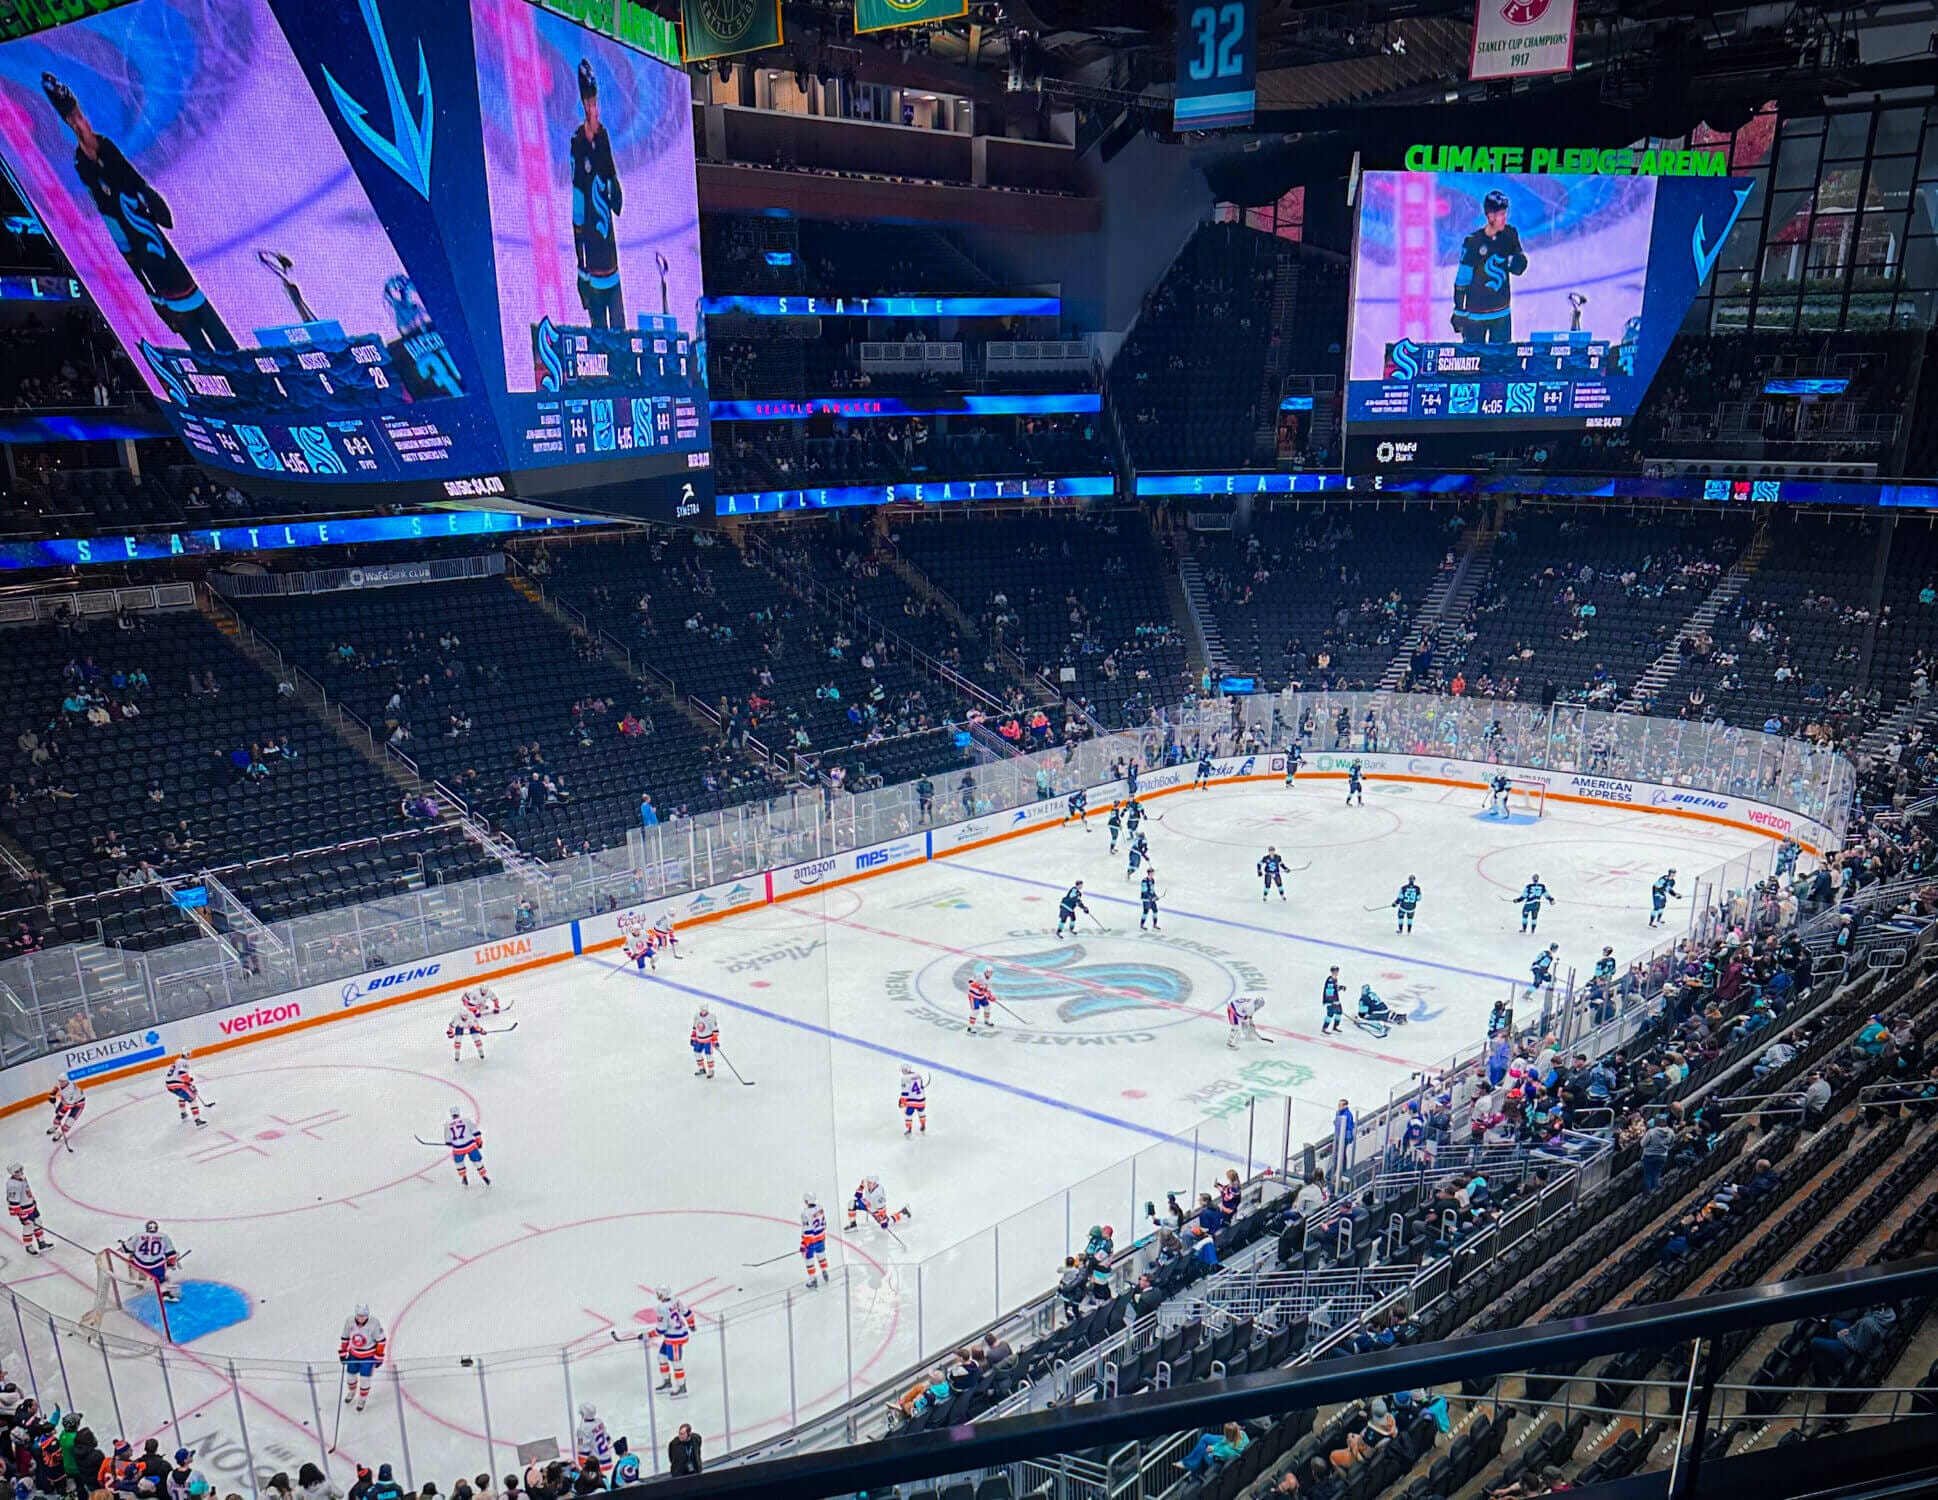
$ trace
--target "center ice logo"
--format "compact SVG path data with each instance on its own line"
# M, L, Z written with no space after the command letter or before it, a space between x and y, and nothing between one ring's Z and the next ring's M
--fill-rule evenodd
M1057 1019L1065 1025L1134 1010L1167 1009L1187 1003L1194 989L1190 977L1177 969L1143 962L1108 960L1087 961L1086 949L1080 944L1020 955L995 963L992 986L997 994L1029 1018L1052 1002ZM982 966L973 960L960 964L952 976L952 987L965 997L969 982Z

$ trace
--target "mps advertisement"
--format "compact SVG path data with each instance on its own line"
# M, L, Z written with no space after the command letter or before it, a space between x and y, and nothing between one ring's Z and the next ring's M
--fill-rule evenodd
M705 480L709 438L698 308L701 291L689 91L680 71L517 0L142 0L0 46L0 160L62 248L191 452L273 491L311 483L445 482L595 465L515 490L603 479Z
M1620 427L1631 419L1753 187L1751 180L1712 176L1584 175L1417 171L1368 173L1364 178L1353 267L1347 417L1353 423L1411 429Z

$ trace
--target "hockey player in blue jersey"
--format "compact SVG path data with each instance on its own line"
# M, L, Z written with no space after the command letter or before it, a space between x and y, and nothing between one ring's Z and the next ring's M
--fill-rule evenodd
M1200 750L1194 776L1193 789L1209 789L1211 779L1214 769L1214 763L1209 747Z
M622 212L624 199L608 132L601 121L598 85L589 60L580 59L577 82L583 119L572 131L568 150L578 295L591 327L616 330L625 328L625 312L614 217Z
M1134 877L1138 869L1149 857L1148 842L1140 832L1134 836L1129 847L1126 879Z
M1505 774L1497 774L1492 779L1489 786L1489 801L1487 815L1504 819L1510 817L1510 780Z
M1275 887L1282 901L1286 899L1283 885L1284 859L1276 850L1275 846L1269 846L1266 854L1258 861L1257 872L1263 882L1262 900L1267 900Z
M1109 851L1113 856L1117 851L1119 838L1123 828L1124 814L1122 802L1113 801L1106 823L1110 839Z
M1527 933L1536 931L1543 901L1550 905L1556 904L1554 899L1537 874L1531 876L1519 899L1521 910L1521 932Z
M1066 814L1062 822L1066 825L1073 817L1077 820L1084 831L1088 832L1087 817L1087 793L1080 787L1069 795L1066 805Z
M1061 937L1065 935L1066 926L1073 933L1076 928L1076 913L1080 910L1090 915L1089 909L1083 900L1083 883L1078 879L1060 900L1056 936Z
M1156 883L1156 873L1154 867L1147 866L1140 887L1140 913L1139 930L1144 930L1147 919L1153 930L1159 930L1159 894Z
M1529 966L1532 978L1531 990L1552 989L1556 982L1555 968L1559 947L1559 943L1551 943L1546 949L1539 953Z
M1415 916L1422 895L1416 877L1410 874L1391 904L1396 912L1396 933L1411 933Z
M1360 760L1354 759L1348 767L1348 785L1346 799L1348 805L1358 804L1363 807L1363 768Z
M1285 758L1285 786L1290 787L1295 784L1297 774L1303 763L1304 757L1298 741L1294 741L1288 747Z
M1148 816L1141 804L1137 799L1134 790L1127 800L1125 807L1125 820L1126 832L1133 837L1137 834L1140 825Z
M1338 966L1332 966L1322 988L1322 1000L1324 1011L1324 1023L1322 1027L1322 1034L1336 1033L1343 1028L1343 1008Z
M1681 894L1675 888L1676 869L1670 868L1666 873L1655 881L1651 888L1651 913L1648 925L1652 928L1661 926L1668 899L1681 899Z

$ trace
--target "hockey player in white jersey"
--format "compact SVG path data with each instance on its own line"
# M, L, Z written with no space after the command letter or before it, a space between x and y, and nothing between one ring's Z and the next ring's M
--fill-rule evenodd
M655 1388L677 1397L688 1394L684 1366L684 1350L694 1324L693 1314L669 1286L662 1285L657 1288L656 1330L659 1344L658 1357L660 1379Z
M808 1288L818 1288L830 1273L826 1248L827 1222L825 1210L819 1205L815 1194L810 1192L803 1195L800 1249L806 1268Z
M36 1255L50 1248L46 1233L40 1223L39 1210L23 1164L15 1163L10 1166L6 1189L8 1211L18 1226L26 1253Z
M1227 1007L1228 1033L1227 1047L1236 1049L1243 1040L1257 1040L1256 1014L1264 1007L1264 997L1240 995L1230 1000Z
M712 1079L715 1075L715 1055L719 1045L720 1036L718 1023L708 1005L703 1003L695 1013L690 1032L690 1043L695 1059L695 1075Z
M482 1150L482 1134L476 1124L465 1117L458 1106L452 1106L444 1133L445 1143L449 1150L461 1184L469 1186L468 1165L475 1165L482 1183L489 1186L491 1181L483 1163Z
M468 1036L473 1042L477 1058L482 1061L485 1057L484 1040L485 1032L477 1016L467 1008L461 1008L453 1016L447 1026L447 1037L453 1041L453 1062L460 1061L464 1039Z
M914 1135L918 1119L921 1133L926 1134L926 1081L910 1064L901 1064L899 1104L904 1116L905 1137Z
M473 989L466 989L460 997L462 1006L474 1016L481 1017L486 1014L496 1015L509 1008L509 1002L503 1001L491 986L482 984Z
M71 1077L63 1077L48 1096L54 1108L53 1124L44 1132L61 1144L68 1144L69 1138L77 1127L86 1106L86 1098L79 1086Z
M148 1220L140 1232L123 1240L119 1247L138 1269L154 1281L158 1295L163 1301L180 1301L180 1287L169 1278L179 1265L180 1256L170 1236L160 1230L157 1221Z
M863 1178L852 1198L846 1225L848 1230L857 1228L857 1214L865 1213L884 1229L889 1229L893 1224L912 1217L912 1212L906 1205L891 1214L886 1207L887 1198L877 1178L871 1175Z
M372 1377L385 1360L387 1343L383 1325L373 1317L367 1304L359 1304L345 1321L340 1338L339 1358L344 1374L344 1401L362 1412L370 1394Z
M649 928L641 928L625 936L623 951L636 970L643 973L649 966L656 971L657 965L656 955L659 944L657 934Z
M680 959L679 944L674 921L670 912L665 912L653 924L652 931L658 945L669 951L675 959Z
M202 1103L190 1063L191 1054L185 1049L170 1066L165 1077L165 1087L178 1104L180 1119L185 1123L192 1117L197 1128L205 1127L206 1123L201 1117Z
M579 1421L574 1432L574 1445L576 1462L581 1470L591 1467L602 1474L610 1469L614 1460L613 1445L604 1422L598 1418L596 1408L591 1402L580 1404L578 1409Z

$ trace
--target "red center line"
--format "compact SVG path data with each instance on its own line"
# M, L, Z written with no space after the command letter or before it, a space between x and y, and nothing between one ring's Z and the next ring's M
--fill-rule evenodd
M1134 999L1155 1007L1222 1021L1225 1017L1222 1012L1154 998L1142 992L1079 978L1063 972L1037 967L1006 958L990 958L992 964L999 963L1023 972L1052 978L1102 994ZM1416 1065L1414 1060L1279 1026L1258 1026L1259 1030L1322 1047L1410 1068ZM824 923L841 925L899 942L913 944L964 957L983 958L983 954L930 939L881 929L852 919L802 912Z

